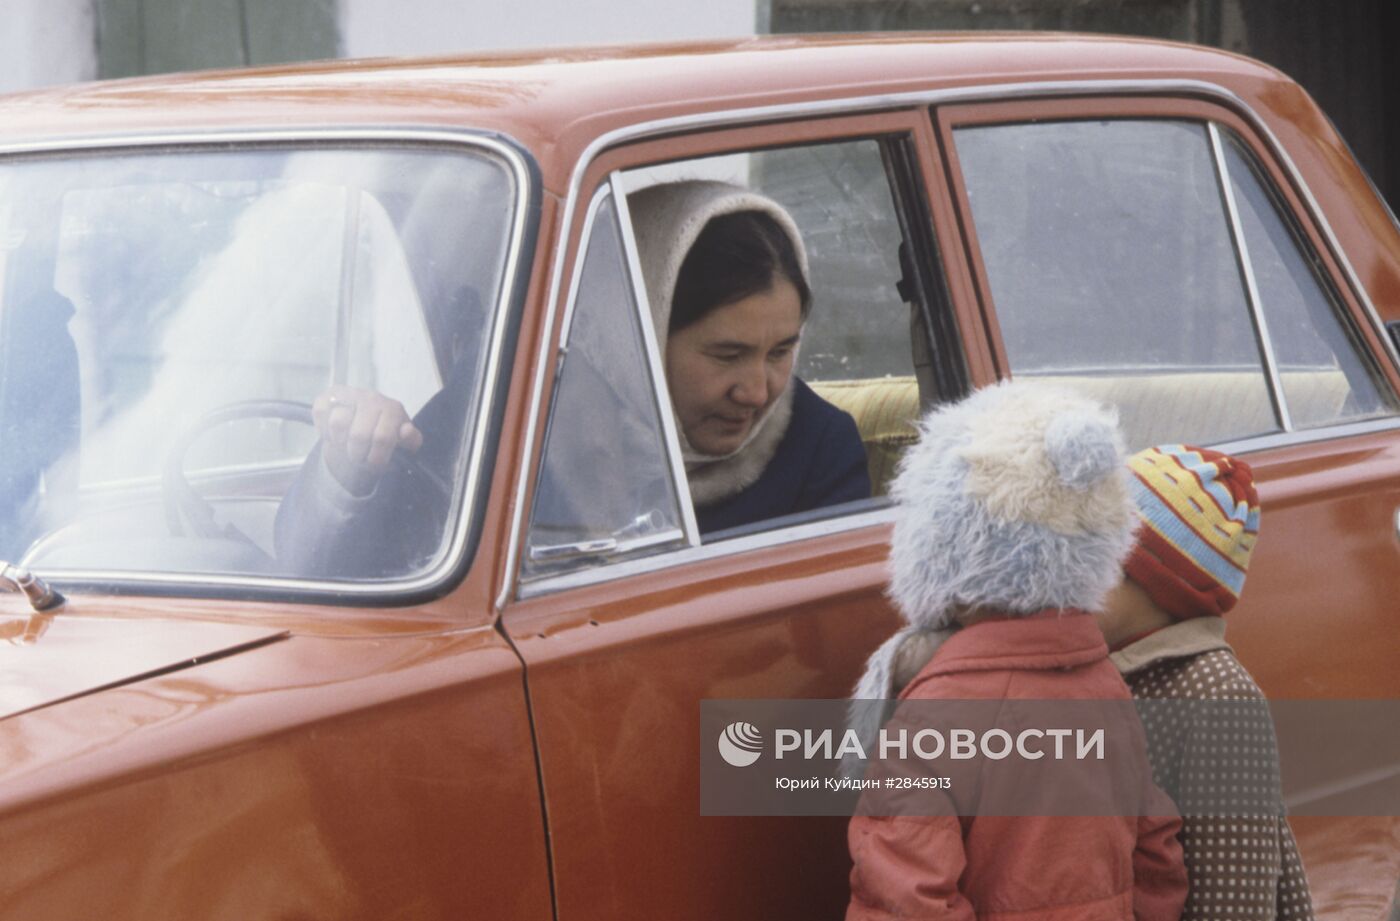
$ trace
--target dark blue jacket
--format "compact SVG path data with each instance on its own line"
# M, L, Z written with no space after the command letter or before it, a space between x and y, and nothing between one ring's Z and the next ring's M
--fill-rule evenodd
M733 496L695 511L701 534L709 533L869 497L871 493L865 450L853 417L822 399L806 384L794 376L792 411L788 428L773 457L756 482Z

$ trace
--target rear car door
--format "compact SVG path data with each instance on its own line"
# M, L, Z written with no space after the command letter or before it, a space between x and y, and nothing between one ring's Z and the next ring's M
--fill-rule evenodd
M1400 594L1400 546L1395 538L1400 495L1400 423L1396 356L1366 296L1288 157L1245 110L1194 98L1087 98L942 107L934 116L948 161L950 203L966 229L965 256L1000 374L1052 380L1117 404L1131 449L1167 441L1211 445L1244 458L1256 471L1263 511L1260 540L1241 604L1228 616L1229 640L1270 698L1400 698L1394 597ZM1320 909L1386 903L1398 874L1389 819L1328 821L1295 818ZM1289 808L1317 816L1349 814L1337 798L1394 775L1394 763L1363 763L1352 751L1295 773L1282 765ZM1364 882L1338 872L1348 860L1370 865Z

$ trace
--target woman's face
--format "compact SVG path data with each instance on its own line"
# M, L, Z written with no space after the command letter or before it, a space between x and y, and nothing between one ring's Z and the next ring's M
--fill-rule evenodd
M802 324L800 299L796 288L786 278L777 278L770 289L715 309L696 322L671 334L666 346L666 372L670 392L680 424L691 447L702 454L725 455L738 449L757 421L785 389L789 381Z

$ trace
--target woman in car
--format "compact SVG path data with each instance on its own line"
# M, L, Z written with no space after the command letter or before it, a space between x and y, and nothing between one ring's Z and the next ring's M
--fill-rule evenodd
M699 527L702 534L868 497L870 488L863 445L852 417L821 399L793 373L801 332L813 301L800 233L788 213L772 200L737 186L707 180L655 185L630 195L629 204L653 321L664 357L668 385Z
M689 181L651 186L628 197L635 235L699 528L707 534L869 497L870 487L862 441L851 417L820 398L792 372L812 298L801 237L791 217L774 201L737 186L712 181ZM451 479L450 459L461 429L460 412L443 412L460 374L453 370L445 387L411 420L400 402L373 391L335 386L317 398L312 412L322 439L279 509L276 529L279 563L300 574L365 576L404 571L436 545L446 508L446 497L392 462L395 453L415 454L416 466L442 479ZM586 477L586 464L569 465L568 476Z

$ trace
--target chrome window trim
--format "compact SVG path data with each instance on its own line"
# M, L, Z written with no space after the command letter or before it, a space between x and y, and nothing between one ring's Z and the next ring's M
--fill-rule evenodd
M600 566L533 582L522 583L518 597L525 599L568 589L598 584L658 570L727 556L731 554L777 546L799 540L803 540L893 523L894 508L886 504L879 508L771 531L766 531L709 544L702 544L652 556Z
M1241 454L1302 445L1344 438L1395 431L1400 432L1400 417L1390 416L1375 419L1314 428L1296 430L1289 432L1270 433L1228 440L1209 445L1213 449L1230 454Z
M619 144L716 127L753 125L760 122L984 101L1009 101L1059 96L1160 95L1204 97L1233 109L1259 134L1295 186L1378 336L1394 367L1400 370L1400 352L1390 340L1380 317L1311 190L1273 131L1237 94L1215 83L1188 79L1104 80L1037 81L858 96L840 99L721 110L643 122L610 131L593 140L580 155L570 181L553 268L526 430L522 470L518 473L501 588L494 605L499 612L518 591L523 505L539 419L545 367L553 344L563 261L584 175L600 153ZM773 532L779 538L764 547L811 537L802 527ZM712 545L726 552L741 552L750 547L746 539ZM674 556L659 557L658 568Z
M606 185L600 187L588 206L573 273L570 280L566 303L566 308L562 319L558 346L555 357L556 367L556 378L562 371L562 366L567 357L569 335L572 327L583 268L588 247L591 243L599 210L611 198L611 188ZM621 235L620 224L617 232Z
M610 178L610 183L631 285L652 383L654 399L660 418L677 500L681 510L685 536L688 547L698 547L701 542L675 423L657 333L653 326L653 317L632 229L632 223L620 172L614 171Z
M483 150L498 159L511 175L515 185L510 237L497 291L491 338L484 357L483 386L475 417L465 434L473 439L467 454L466 477L450 542L440 561L428 570L405 578L358 582L317 579L126 570L43 569L44 575L56 583L141 584L214 589L263 589L283 593L316 593L372 599L433 589L460 565L471 528L471 512L476 508L487 447L484 442L497 401L510 298L516 287L534 183L531 168L522 151L501 138L469 130L405 127L361 129L329 127L301 129L152 133L0 144L0 158L112 151L151 153L174 150L229 152L229 146L259 147L364 144L403 144L416 146Z
M1287 152L1270 129L1241 101L1237 101L1240 111L1248 114L1250 123L1268 142L1271 153L1284 168L1304 202L1308 213L1315 221L1331 253L1343 271L1345 278L1380 340L1382 349L1396 370L1400 370L1400 350L1386 333L1384 323L1316 199ZM1376 193L1375 198L1389 211L1389 205Z
M1288 409L1272 341L1260 299L1255 273L1243 229L1227 163L1226 163L1218 126L1214 121L1206 123L1222 200L1225 206L1230 232L1234 243L1239 269L1243 276L1248 306L1255 326L1255 330L1277 420L1284 432L1295 430Z
M518 595L522 600L569 589L595 585L663 569L720 558L731 554L763 549L792 542L894 523L895 510L890 504L879 508L831 519L749 535L720 542L593 568L522 584ZM1392 417L1320 428L1268 434L1210 444L1213 449L1236 455L1393 431L1400 432L1400 418Z

